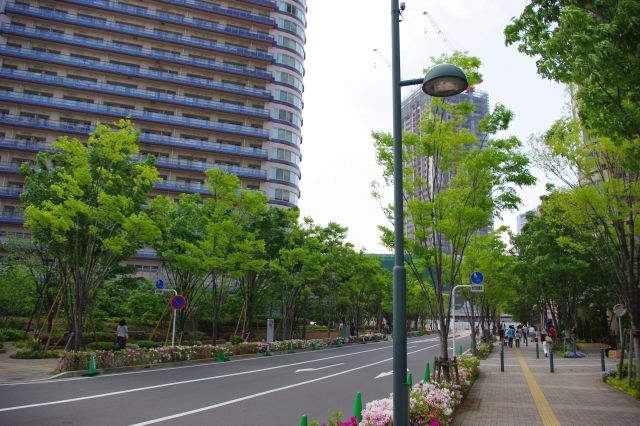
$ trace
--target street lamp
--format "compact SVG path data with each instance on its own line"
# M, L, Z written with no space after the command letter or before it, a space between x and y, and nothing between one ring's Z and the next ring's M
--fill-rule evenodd
M400 58L399 25L402 12L405 8L404 1L400 6L398 0L391 0L392 60L393 133L394 145L393 151L394 161L394 229L395 237L394 254L395 260L393 272L393 375L394 379L393 392L393 418L395 426L407 426L409 419L409 392L407 380L406 297L406 271L404 266L403 179L402 139L401 110L401 87L421 84L424 92L435 97L446 97L461 93L468 85L466 77L460 69L452 65L439 65L430 70L424 78L401 81L400 76Z

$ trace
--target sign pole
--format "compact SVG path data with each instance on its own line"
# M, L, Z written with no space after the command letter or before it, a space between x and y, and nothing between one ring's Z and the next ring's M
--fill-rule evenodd
M172 335L172 347L176 346L175 345L175 333L176 321L177 311L176 309L172 307L173 313ZM177 296L178 293L177 292L175 289L171 289L169 290L173 291L175 296Z

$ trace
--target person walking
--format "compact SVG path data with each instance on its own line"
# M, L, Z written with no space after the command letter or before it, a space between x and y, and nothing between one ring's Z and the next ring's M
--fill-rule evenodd
M529 335L531 339L535 339L536 342L537 340L536 330L535 328L532 323L529 327L528 331L528 335Z
M116 333L117 335L117 343L119 348L125 348L127 339L128 337L128 328L125 319L122 319L119 323Z
M513 343L515 336L515 329L513 325L510 325L507 331L508 342L508 346L511 348L513 348Z
M522 335L526 346L527 344L528 346L528 327L526 323L522 326L521 331L522 329Z
M515 347L518 348L520 347L520 342L521 338L522 330L520 326L518 326L515 331Z

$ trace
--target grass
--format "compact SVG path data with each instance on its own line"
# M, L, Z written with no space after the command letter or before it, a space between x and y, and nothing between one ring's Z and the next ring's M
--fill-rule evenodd
M632 378L632 384L630 388L628 384L628 378L624 377L618 380L616 376L609 376L606 380L608 384L621 391L637 399L640 399L640 390L638 387L638 383Z

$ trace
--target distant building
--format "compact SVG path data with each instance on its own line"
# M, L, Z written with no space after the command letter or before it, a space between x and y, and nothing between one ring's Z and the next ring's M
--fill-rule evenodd
M461 103L465 101L475 105L475 110L467 117L467 121L460 126L469 130L477 136L479 142L486 140L486 135L479 132L478 127L479 123L489 112L489 100L487 92L477 91L469 91L447 98L447 102L453 104ZM403 131L419 134L420 132L418 125L423 116L425 110L428 110L431 101L431 97L418 88L402 101L401 113L401 117L403 125ZM432 160L430 157L423 157L414 161L411 165L424 179L428 179L427 172L432 169L429 165ZM415 227L410 215L405 215L405 232L411 238L415 233ZM493 230L493 224L478 231L479 234L487 234ZM443 187L446 187L453 174L441 176L444 182ZM451 250L446 241L444 243L444 251L449 254ZM479 148L481 144L476 144L475 149Z
M536 210L530 210L525 212L518 215L517 218L517 233L518 235L522 233L522 230L524 226L528 221L527 216L529 214L536 214Z
M25 183L18 171L22 163L33 164L36 153L50 150L52 142L63 134L86 140L98 120L108 123L129 116L140 131L140 156L153 155L162 181L155 185L152 195L165 195L177 199L180 193L198 193L208 197L204 172L213 167L238 175L243 188L263 192L272 206L296 207L298 203L301 156L305 30L307 9L305 0L158 0L107 1L103 0L0 0L0 217L0 239L15 238L30 240L32 235L22 228L23 217L20 197ZM158 270L157 260L152 252L140 252L132 262L141 274L154 278Z

